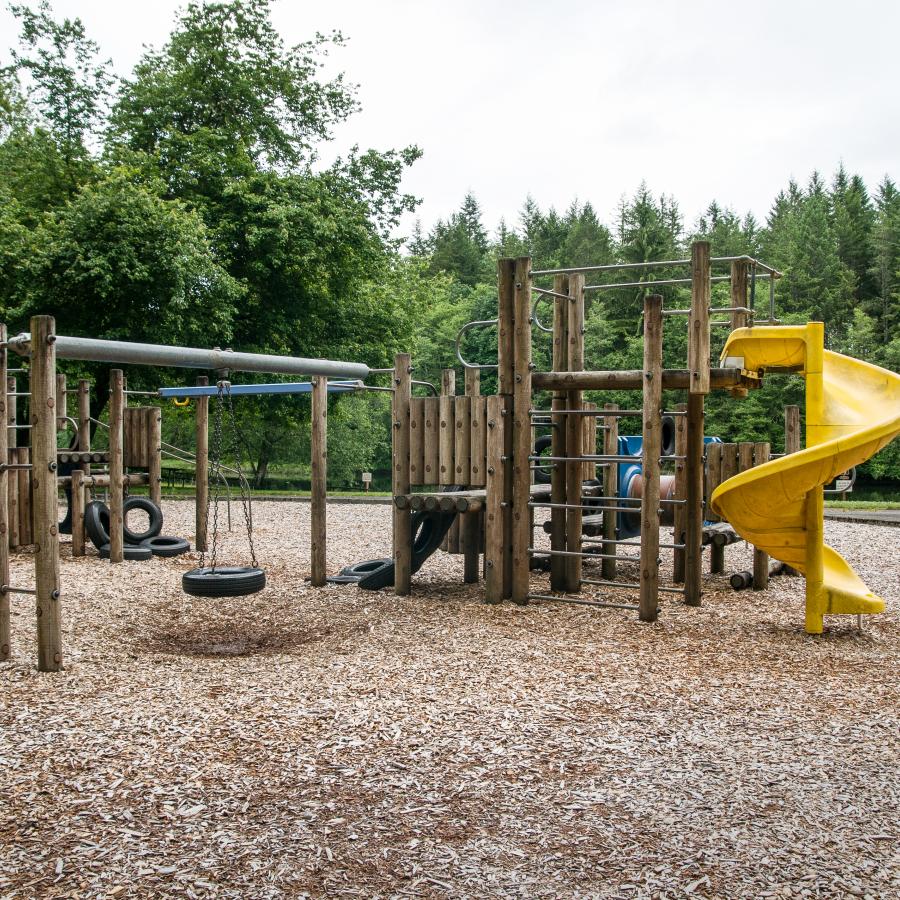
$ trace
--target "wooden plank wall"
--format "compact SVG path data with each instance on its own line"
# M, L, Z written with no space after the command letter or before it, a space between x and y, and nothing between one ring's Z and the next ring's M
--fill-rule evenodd
M486 470L487 398L479 396L444 396L439 398L431 397L415 397L411 399L410 416L410 479L412 485L441 485L456 484L482 488L486 483Z

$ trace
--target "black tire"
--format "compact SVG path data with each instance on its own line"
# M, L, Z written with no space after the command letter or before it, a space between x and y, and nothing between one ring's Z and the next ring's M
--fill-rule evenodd
M670 456L675 454L675 441L676 429L675 418L672 416L663 416L661 423L661 455L666 456Z
M150 549L153 555L166 558L171 557L175 557L191 550L190 545L188 541L177 537L167 536L157 536L143 540L141 545Z
M109 510L105 503L98 501L92 501L85 507L84 524L87 534L91 541L98 550L102 550L103 546L109 544L110 540L109 530L110 524Z
M263 569L248 567L217 567L213 570L210 566L191 570L182 576L182 590L189 595L203 597L219 597L244 596L261 591L266 586L266 578Z
M64 490L67 506L65 516L58 526L58 534L72 535L72 491L71 484L68 484ZM60 477L71 476L73 470L80 466L76 463L58 463L57 475Z
M371 573L385 564L393 561L389 558L383 558L364 561L350 565L341 570L341 576L354 576L358 579Z
M124 559L131 561L146 561L152 558L152 551L147 547L139 545L124 544ZM101 558L109 559L111 548L109 542L99 548L99 553Z
M552 464L545 467L537 467L533 470L535 483L547 484L551 482ZM536 439L534 446L534 456L541 456L545 450L550 449L552 444L552 435L542 435Z
M147 497L133 496L126 499L123 506L123 534L126 542L132 544L140 544L144 541L156 537L161 533L163 522L162 510ZM147 529L142 532L136 532L129 529L127 523L129 512L136 509L143 510L148 514L149 522Z

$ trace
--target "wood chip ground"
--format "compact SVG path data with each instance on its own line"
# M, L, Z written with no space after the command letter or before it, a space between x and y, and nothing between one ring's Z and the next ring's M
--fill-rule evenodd
M822 638L803 633L802 578L774 578L767 592L731 592L724 577L705 576L703 608L689 610L667 595L658 624L642 626L631 612L550 604L485 606L478 587L461 585L462 558L437 554L415 578L412 597L365 593L352 586L308 587L308 505L262 501L254 506L259 554L269 577L264 593L243 599L199 600L180 593L180 577L196 558L112 564L93 555L75 560L64 543L62 563L66 672L49 676L35 672L33 598L13 599L13 659L0 665L0 892L2 898L223 897L892 897L900 896L900 692L896 675L900 642L900 530L830 521L825 536L889 602L887 613L867 619L860 634L852 617L833 618ZM389 553L389 506L334 506L329 509L329 569ZM166 533L193 537L193 507L187 502L165 503ZM248 562L237 520L222 556L232 563ZM22 552L13 559L13 582L32 584L31 558ZM729 573L750 564L749 549L739 544L727 549ZM546 576L535 572L533 587L545 590ZM596 588L596 598L628 599Z

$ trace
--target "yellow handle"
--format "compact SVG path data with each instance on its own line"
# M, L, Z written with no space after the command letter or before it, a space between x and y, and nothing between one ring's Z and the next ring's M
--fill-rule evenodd
M180 401L176 398L172 398L172 402L173 402L175 406L182 407L186 407L191 403L190 398L186 398Z

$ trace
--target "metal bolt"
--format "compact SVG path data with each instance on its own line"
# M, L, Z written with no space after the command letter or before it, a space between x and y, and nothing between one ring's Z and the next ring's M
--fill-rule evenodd
M49 471L54 472L57 470L57 464L55 461L51 461L50 463L49 461L48 467Z
M60 591L58 590L53 590L50 595L51 599L57 601L55 600L59 600L60 596Z

